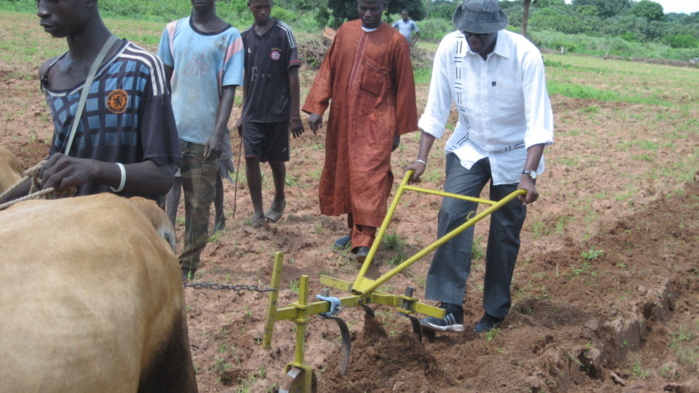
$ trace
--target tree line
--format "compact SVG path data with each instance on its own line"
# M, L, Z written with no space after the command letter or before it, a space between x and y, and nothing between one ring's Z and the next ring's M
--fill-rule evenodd
M510 29L524 33L551 32L570 34L581 34L591 37L618 37L628 42L663 44L673 48L699 48L699 11L690 15L664 12L662 5L651 0L572 0L572 4L565 4L564 0L511 0L500 2L500 7L510 20ZM345 21L357 18L356 0L275 0L274 15L287 22L299 32L317 32L325 26L337 28ZM389 22L396 21L401 9L407 9L421 30L421 39L437 42L447 33L453 30L451 18L455 9L461 4L461 0L389 0L385 19ZM189 13L191 6L188 1L156 0L111 0L100 2L100 8L106 16L167 21L179 18ZM239 27L249 25L253 20L247 8L247 0L218 0L217 13ZM35 12L37 4L24 0L0 0L0 8Z

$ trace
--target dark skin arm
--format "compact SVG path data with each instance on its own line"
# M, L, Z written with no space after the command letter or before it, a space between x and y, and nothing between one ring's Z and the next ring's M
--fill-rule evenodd
M311 113L308 119L308 122L309 126L314 133L315 134L321 127L322 129L322 115L313 113Z
M396 135L393 140L391 152L394 152L400 145L400 135Z
M435 139L435 137L421 130L421 135L419 147L418 155L417 159L427 163L427 158ZM414 171L414 172L409 181L413 183L419 182L422 175L426 169L426 165L416 160L415 162L405 167L404 174L410 170Z
M236 86L232 85L230 86L224 86L223 89L216 117L214 133L209 138L205 144L204 157L205 160L218 159L223 151L223 140L234 102Z
M205 160L218 159L223 151L223 140L228 121L231 113L235 97L236 85L231 85L223 87L215 122L214 132L205 144L204 157ZM168 82L172 79L174 68L169 66L165 65L165 71Z
M410 44L412 46L413 46L418 42L420 33L418 30L417 32L415 32Z
M290 105L291 109L290 116L290 125L292 136L297 137L303 134L305 131L300 115L300 87L298 67L291 67L288 71L288 76L290 83ZM239 135L242 135L242 117L236 120L235 126L238 131ZM311 130L316 134L316 128ZM245 88L243 88L244 92L245 95Z
M117 188L121 180L121 171L115 163L69 157L60 153L55 153L47 160L42 169L42 185L44 189L54 187L60 192L66 192L72 186L79 186L91 181L96 181ZM174 171L171 165L158 166L151 159L139 163L125 164L126 180L124 191L138 195L150 195L165 194L171 188L174 178Z
M291 67L288 71L288 76L290 84L290 105L291 109L290 116L290 125L292 136L297 137L306 132L300 117L300 96L299 67ZM316 130L312 131L316 134Z
M518 187L518 189L523 189L527 191L527 195L518 197L521 202L525 205L533 203L538 199L539 195L534 183L530 176L523 174L522 173ZM530 170L535 171L537 168L542 157L545 146L544 144L539 144L531 146L527 150L527 156L523 170Z
M242 110L241 112L241 117L237 119L234 126L237 130L240 137L242 138L243 133L242 118ZM244 84L242 88L243 93L243 97L245 97L246 89Z
M174 70L174 68L170 66L166 65L164 65L164 69L166 74L166 79L169 81L171 81Z
M417 160L427 161L428 156L435 139L435 137L422 131L417 159L415 162L405 167L404 174L408 171L415 171L409 180L412 183L419 181L427 166ZM527 191L527 195L518 197L521 202L526 205L534 202L538 199L539 194L533 181L528 175L522 174L518 185L518 189L523 189ZM523 170L536 170L543 154L545 145L541 144L537 144L530 147L527 151L527 156Z

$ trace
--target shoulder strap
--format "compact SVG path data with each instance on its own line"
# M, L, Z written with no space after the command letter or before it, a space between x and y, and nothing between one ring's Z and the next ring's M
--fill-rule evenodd
M95 59L92 64L82 89L78 106L72 124L68 140L63 154L68 155L71 148L76 131L91 87L98 68L117 39L115 35L110 35Z

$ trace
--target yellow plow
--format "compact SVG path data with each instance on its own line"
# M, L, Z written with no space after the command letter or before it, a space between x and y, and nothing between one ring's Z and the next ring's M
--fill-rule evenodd
M272 338L275 321L290 320L296 323L296 336L295 359L284 367L286 378L279 392L316 393L316 378L312 368L304 360L306 327L313 315L336 321L341 330L342 342L340 371L344 373L349 362L351 345L349 329L344 321L335 315L347 308L361 306L367 314L373 316L373 310L367 305L372 304L391 306L395 307L397 312L409 318L416 333L422 338L422 329L418 318L413 314L422 314L442 319L445 313L443 309L423 303L413 296L413 288L407 287L403 295L396 295L378 291L378 287L457 235L519 196L525 194L526 190L517 190L499 201L493 201L465 196L408 185L408 181L412 175L412 170L405 174L367 256L354 283L322 275L319 282L325 287L316 297L319 301L309 302L309 278L306 274L300 277L298 301L280 309L277 302L283 264L283 253L276 252L271 282L272 291L269 301L262 346L267 349L271 347ZM460 199L490 206L469 219L460 226L421 250L380 277L374 280L365 277L404 191L412 191ZM330 287L350 294L344 297L330 297Z

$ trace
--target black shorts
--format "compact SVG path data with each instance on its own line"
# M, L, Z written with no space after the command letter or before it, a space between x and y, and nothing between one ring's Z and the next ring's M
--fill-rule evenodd
M259 157L260 162L288 162L290 157L289 146L290 131L289 130L289 121L270 123L249 122L243 121L243 140L246 158Z

